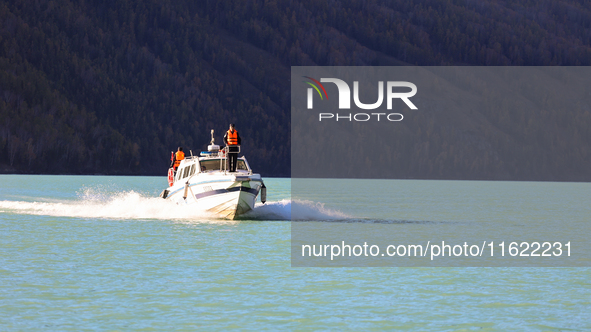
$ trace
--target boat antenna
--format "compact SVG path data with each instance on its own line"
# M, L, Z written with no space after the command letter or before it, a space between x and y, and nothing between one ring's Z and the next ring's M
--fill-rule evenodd
M211 133L211 145L214 145L214 140L215 142L214 135L214 131L212 128Z

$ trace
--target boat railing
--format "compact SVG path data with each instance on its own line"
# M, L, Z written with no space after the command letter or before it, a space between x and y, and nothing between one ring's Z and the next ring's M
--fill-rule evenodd
M225 146L222 150L223 152L223 156L224 157L220 158L220 170L222 170L225 174L227 171L227 166L228 162L227 162L229 150L230 147L229 146ZM232 146L233 148L237 147L237 151L233 151L232 153L236 153L236 154L240 153L240 145L236 145L238 146Z

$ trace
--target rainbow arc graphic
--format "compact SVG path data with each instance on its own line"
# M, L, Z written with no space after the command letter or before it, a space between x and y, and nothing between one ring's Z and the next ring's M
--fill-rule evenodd
M302 81L305 83L313 87L318 93L322 101L324 98L320 90L321 88L324 93L324 95L328 101L328 97L325 89L321 83L315 79L307 76L303 76L303 77L308 79L312 81L313 82L306 81Z

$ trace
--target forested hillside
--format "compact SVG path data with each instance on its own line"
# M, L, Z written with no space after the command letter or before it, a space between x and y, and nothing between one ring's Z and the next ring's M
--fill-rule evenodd
M243 150L257 171L268 176L290 176L290 65L556 65L591 65L591 3L572 1L526 1L344 0L340 1L288 0L283 1L233 0L188 1L184 0L48 1L12 0L0 2L0 171L24 173L121 174L164 174L169 163L170 151L180 145L196 153L208 145L210 129L215 129L218 144L229 122L235 122L243 140ZM551 113L539 118L514 117L512 124L505 123L506 115L487 114L489 128L476 133L481 141L494 140L486 134L508 127L507 135L521 135L517 128L528 128L528 140L561 130L552 144L570 149L562 155L570 163L591 166L591 109L581 113L559 118ZM400 177L433 178L463 178L462 173L448 161L436 160L418 152L424 146L438 147L444 151L466 136L460 133L441 135L424 114L426 124L410 145L400 148L416 166ZM541 180L591 180L590 173L583 170L568 178L557 177L556 165L550 162L535 178ZM544 149L542 140L532 140L531 158ZM523 169L502 175L508 179L523 179ZM501 151L499 158L514 158L515 151ZM470 161L455 159L455 163L470 165ZM480 178L499 178L484 173ZM445 130L453 133L453 122ZM559 123L542 119L559 119Z

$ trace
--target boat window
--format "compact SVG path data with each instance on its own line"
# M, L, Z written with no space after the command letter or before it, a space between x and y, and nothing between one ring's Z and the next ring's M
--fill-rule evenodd
M216 170L220 170L220 159L213 159L211 160L202 160L200 161L200 165L202 168L205 167L205 172L210 171ZM238 160L237 169L240 170L248 170L248 169L244 160ZM222 168L226 165L224 165L226 161L226 160L222 160Z
M190 169L190 167L185 167L184 170L183 178L186 178L188 176Z
M212 160L204 160L200 161L200 164L202 168L205 167L205 171L220 170L220 159L214 159Z
M176 179L177 181L181 179L182 175L183 169L178 169L177 173L177 177Z
M191 170L189 176L191 176L195 174L196 168L196 164L194 164L191 166Z
M237 169L240 170L248 170L246 166L246 163L242 160L238 160Z

